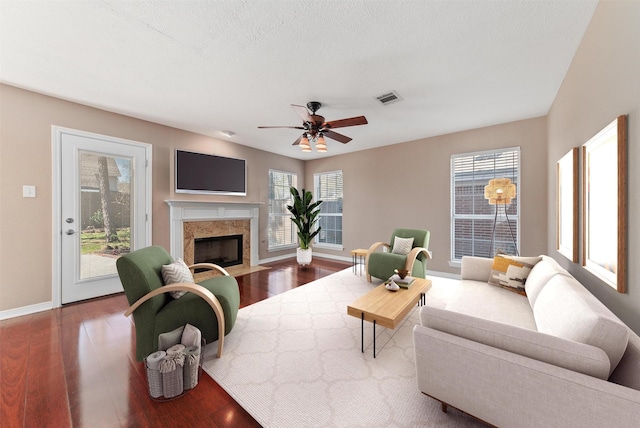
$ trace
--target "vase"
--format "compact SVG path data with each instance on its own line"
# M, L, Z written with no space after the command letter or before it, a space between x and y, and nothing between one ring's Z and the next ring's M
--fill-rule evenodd
M299 265L303 266L308 265L311 263L312 259L312 252L311 248L307 249L303 249L299 248L297 250L297 261Z

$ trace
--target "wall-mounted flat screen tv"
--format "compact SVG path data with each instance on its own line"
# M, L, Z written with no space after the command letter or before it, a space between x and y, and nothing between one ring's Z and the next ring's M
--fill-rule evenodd
M192 152L176 150L175 157L175 193L195 193L246 196L246 160Z

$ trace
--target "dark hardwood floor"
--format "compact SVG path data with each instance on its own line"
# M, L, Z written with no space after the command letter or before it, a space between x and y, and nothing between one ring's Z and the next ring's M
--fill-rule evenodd
M260 425L204 372L197 387L184 396L172 401L154 402L148 395L143 363L135 360L135 333L132 319L122 316L128 305L123 293L113 296L67 305L61 308L6 320L0 322L0 427L201 427L255 427ZM241 296L241 307L251 304L349 267L349 264L315 257L311 266L299 267L293 259L266 265L269 269L238 277Z

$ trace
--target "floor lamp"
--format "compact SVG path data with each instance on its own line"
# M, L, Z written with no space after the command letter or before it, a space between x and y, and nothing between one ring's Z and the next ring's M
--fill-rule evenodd
M496 205L493 225L491 246L490 249L490 257L493 257L492 253L494 249L495 236L495 232L499 207L502 205L516 252L516 255L519 255L516 242L507 213L507 204L510 204L512 199L516 197L516 185L512 183L510 179L506 178L498 178L489 180L489 184L484 187L484 196L488 201L490 205Z

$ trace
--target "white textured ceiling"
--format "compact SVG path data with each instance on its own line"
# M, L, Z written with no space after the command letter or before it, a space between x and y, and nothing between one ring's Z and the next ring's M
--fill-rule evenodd
M365 115L370 124L337 130L354 139L346 145L328 139L329 156L547 114L596 7L597 0L471 1L203 1L0 1L0 82L53 96L300 159L324 156L316 153L304 154L290 144L301 134L295 129L256 129L260 125L301 125L301 121L289 106L315 100L324 103L319 113L329 120ZM395 90L404 100L384 107L374 97ZM231 139L220 134L221 129L237 133Z

